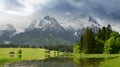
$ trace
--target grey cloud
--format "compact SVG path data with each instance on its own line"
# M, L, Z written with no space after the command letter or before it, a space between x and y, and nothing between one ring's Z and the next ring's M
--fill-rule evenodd
M97 18L97 19L105 21L106 22L99 22L104 24L105 24L105 25L109 23L111 23L114 27L115 25L113 24L118 24L119 26L120 16L120 0L49 0L48 2L44 4L36 3L35 3L30 6L34 6L33 7L36 12L31 16L35 18L36 18L35 15L39 16L41 17L45 15L49 15L57 18L59 17L63 17L62 18L61 20L65 21L63 20L66 19L66 15L68 15L71 16L69 18L71 18L72 15L72 17L75 20L79 18L82 19L80 18L84 18L90 16ZM0 0L0 2L3 1L6 10L11 10L20 11L24 8L25 8L24 0ZM23 3L21 2L19 1L23 1ZM68 13L68 14L66 14L67 11ZM70 15L69 14L70 12L71 15ZM19 19L18 21L20 21ZM117 27L118 29L118 26ZM116 30L116 27L115 28Z
M3 7L7 10L12 10L21 11L21 8L24 8L24 4L22 3L18 0L3 0L3 3L5 7Z
M88 16L90 15L103 19L103 18L106 19L119 20L120 18L120 12L119 14L120 10L120 0L55 0L51 1L50 3L47 3L51 6L53 6L52 8L44 6L43 7L42 11L48 13L46 12L50 13L50 12L54 14L59 14L57 15L61 14L64 14L64 12L68 11L72 13L75 17L82 16Z
M84 9L88 9L88 11L87 11L90 14L96 15L102 17L110 18L111 20L112 18L116 20L119 20L120 19L119 15L120 16L120 14L118 12L120 11L120 4L119 3L120 3L120 0L81 0L79 2L82 2L84 4L84 8L82 8L80 6L76 6L76 7L80 7L79 9L85 10ZM75 0L76 4L80 4L76 2ZM91 11L90 13L89 11ZM91 12L92 12L92 13Z

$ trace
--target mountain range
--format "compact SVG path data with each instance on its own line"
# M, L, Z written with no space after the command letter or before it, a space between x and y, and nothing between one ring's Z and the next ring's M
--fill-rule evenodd
M41 19L35 20L34 20L29 26L25 28L23 32L19 33L16 33L17 31L13 25L9 24L2 26L1 25L0 32L0 42L3 43L7 42L9 41L10 43L22 45L35 45L39 46L44 45L72 45L75 41L79 39L81 35L85 32L85 28L88 27L89 27L96 33L101 26L96 19L91 16L88 18L86 23L79 20L73 22L69 22L71 21L70 19L68 23L64 24L60 24L60 20L59 22L56 18L50 16L46 16Z

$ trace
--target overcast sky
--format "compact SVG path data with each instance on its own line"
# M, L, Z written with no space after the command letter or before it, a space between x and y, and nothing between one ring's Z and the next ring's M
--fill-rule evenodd
M40 17L41 18L46 15L49 15L58 19L59 20L65 20L67 18L73 18L75 19L82 18L80 19L85 18L91 16L92 16L98 20L100 24L104 25L111 24L114 30L116 30L120 32L120 4L120 0L0 0L0 24L12 24L16 26L16 27L20 27L25 26L31 23L33 19Z

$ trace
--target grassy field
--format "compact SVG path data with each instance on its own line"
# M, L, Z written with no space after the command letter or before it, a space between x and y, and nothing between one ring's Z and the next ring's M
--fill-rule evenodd
M50 53L46 53L47 50L48 52L48 50L40 48L0 48L0 63L8 62L12 62L24 60L40 60L45 59L50 57L48 56L52 57L56 57L57 55L57 51L50 51ZM79 63L79 58L107 58L105 59L107 60L103 61L100 63L100 67L116 67L120 66L120 54L75 54L71 55L71 58L74 57L77 59L73 59L78 63ZM18 51L21 50L22 50L22 57L21 60L18 56ZM14 57L10 57L9 52L15 52ZM63 53L61 52L58 53L61 55L63 55ZM108 58L114 58L116 59L107 59ZM117 58L115 58L116 56Z
M116 67L120 66L120 54L76 54L72 57L74 58L74 62L77 64L80 64L80 59L89 58L96 58L101 59L99 58L104 58L105 60L100 63L100 67Z
M12 61L15 62L13 61L24 60L40 60L45 59L49 56L51 57L55 57L57 55L54 53L57 53L57 51L50 51L50 53L49 54L45 52L49 50L44 49L40 48L42 49L38 48L0 48L0 62ZM22 57L21 60L18 56L18 51L21 50L22 50ZM10 57L9 52L15 52L14 57ZM62 54L61 51L60 54Z
M111 59L106 59L105 61L101 62L99 67L120 67L120 56L119 58Z
M77 54L76 57L79 58L109 58L120 57L120 54ZM74 56L75 56L75 55L74 54Z

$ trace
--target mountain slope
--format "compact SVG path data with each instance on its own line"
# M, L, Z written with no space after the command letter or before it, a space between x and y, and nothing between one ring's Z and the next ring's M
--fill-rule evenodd
M31 44L44 45L42 44L48 45L53 44L51 45L55 44L59 44L57 45L62 44L72 44L75 40L77 38L73 35L75 34L70 31L65 30L58 22L55 18L49 16L45 16L45 17L38 22L39 23L33 24L33 23L24 31L27 31L16 35L9 39L11 41L14 43L19 44Z
M1 42L11 37L15 34L16 30L14 26L9 24L5 25L0 26L0 42Z

